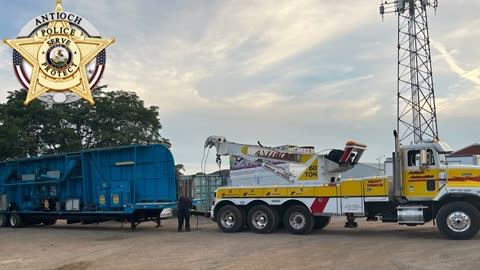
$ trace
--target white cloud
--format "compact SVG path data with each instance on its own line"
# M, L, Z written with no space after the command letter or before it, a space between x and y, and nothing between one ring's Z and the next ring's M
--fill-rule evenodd
M366 98L354 101L353 100L345 102L345 107L350 109L347 111L348 117L355 121L361 118L370 118L370 119L374 116L381 110L382 106L379 100L375 97L366 97Z
M257 32L255 36L261 45L246 62L246 71L248 74L259 72L271 66L296 55L302 52L345 33L361 27L372 20L369 16L369 7L362 5L355 7L345 2L332 2L320 1L300 0L298 1L275 1L263 6L265 13L261 13L258 25L256 25ZM253 11L258 7L252 5L250 12Z
M445 37L449 39L454 40L470 39L471 37L480 35L480 20L477 19L461 25L445 35Z
M358 83L362 83L362 81L367 80L374 78L374 74L368 74L370 75L365 75L357 77L347 79L333 82L325 83L320 84L319 86L312 90L311 90L309 94L321 95L324 96L328 95L337 94L337 93L347 91L352 89L352 86L356 86Z
M166 37L161 35L144 35L140 45L137 39L120 41L111 47L111 58L104 82L109 84L112 88L133 89L149 97L151 103L161 103L163 110L169 112L192 109L177 105L178 102L186 102L195 108L204 105L211 106L211 99L226 99L258 107L268 104L277 104L289 99L293 96L268 91L264 92L265 86L255 86L242 89L242 93L235 95L228 91L229 85L224 86L224 90L212 95L210 90L199 86L205 78L211 78L219 73L223 74L228 73L235 74L246 81L254 74L259 74L285 60L344 33L360 27L369 21L368 15L370 8L364 5L355 8L348 4L341 4L322 1L303 0L301 1L254 1L247 3L243 1L221 2L216 11L208 13L204 20L204 29L199 30L202 34L192 40L191 35L180 34ZM130 3L115 7L117 12L131 14L131 7L138 3ZM146 25L141 29L147 33L156 33L160 29L155 25ZM101 12L108 7L100 5L97 11ZM136 17L131 17L130 22L140 20ZM353 67L346 67L345 72L351 71ZM100 24L106 24L105 20L100 18ZM89 5L85 4L76 4L80 7ZM129 30L129 26L118 28ZM121 45L123 52L118 52ZM182 23L189 25L188 21Z
M480 85L480 67L478 67L472 70L468 71L465 70L458 65L456 60L453 57L446 49L444 45L440 43L433 40L430 41L432 45L437 51L441 53L441 55L444 60L448 65L451 71L452 71L457 74L464 79L468 80L473 83L477 85Z
M9 46L5 44L2 42L0 45L0 71L6 71L10 69L11 71L11 67L12 63L11 64L12 58L12 51Z
M480 66L469 70L464 69L455 57L455 56L460 54L457 50L452 50L448 51L445 45L437 41L431 41L432 47L440 53L440 56L448 68L450 72L458 76L459 80L449 86L446 96L437 96L436 102L439 113L445 119L454 119L457 121L469 121L476 119L476 115L480 114L480 109L477 105L480 101Z
M234 106L245 107L241 109L253 109L258 108L267 109L278 104L283 104L293 99L293 96L286 96L280 95L274 92L249 92L227 99L225 103L226 103L230 106Z

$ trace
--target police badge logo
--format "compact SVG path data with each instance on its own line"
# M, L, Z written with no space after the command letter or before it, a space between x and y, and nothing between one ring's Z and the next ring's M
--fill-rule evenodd
M105 48L114 43L115 39L102 39L96 29L85 19L73 13L63 11L61 1L57 0L55 11L41 15L31 20L21 31L17 39L3 40L6 44L13 48L13 60L14 70L20 82L28 92L25 105L37 98L45 102L55 104L63 104L73 102L83 98L93 105L91 91L98 83L105 69L106 57Z

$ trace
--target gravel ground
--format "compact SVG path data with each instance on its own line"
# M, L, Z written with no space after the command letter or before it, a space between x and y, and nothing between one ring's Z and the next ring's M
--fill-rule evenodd
M336 218L323 230L307 235L293 235L280 231L265 235L256 234L248 231L232 234L227 234L220 231L214 222L199 217L198 227L193 217L191 232L176 233L176 219L163 220L161 228L155 228L153 223L142 224L134 231L130 231L127 225L123 226L119 223L104 223L97 225L70 225L60 222L53 226L34 226L18 229L0 228L0 269L40 269L70 270L101 269L288 269L452 269L480 269L480 235L468 241L454 241L445 239L432 224L415 227L410 227L359 220L359 228L347 229L343 227L344 218Z

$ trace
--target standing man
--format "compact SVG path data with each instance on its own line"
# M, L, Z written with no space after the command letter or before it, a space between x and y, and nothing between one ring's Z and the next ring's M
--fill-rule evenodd
M184 219L185 221L185 229L188 233L190 230L190 221L189 223L190 217L190 210L192 207L192 200L182 194L178 200L177 204L178 214L178 232L181 232L182 230Z

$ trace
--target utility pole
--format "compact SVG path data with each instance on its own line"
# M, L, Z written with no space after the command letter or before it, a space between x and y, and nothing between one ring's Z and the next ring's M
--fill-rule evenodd
M384 175L386 173L382 167L382 160L384 163L385 157L385 155L381 155L377 157L378 165L378 175Z

